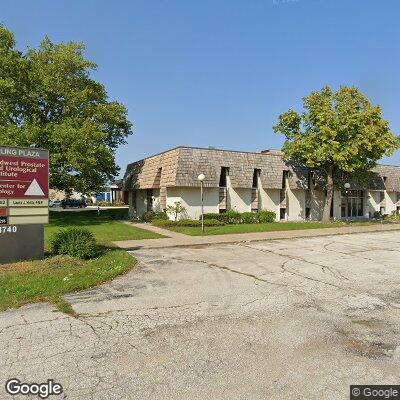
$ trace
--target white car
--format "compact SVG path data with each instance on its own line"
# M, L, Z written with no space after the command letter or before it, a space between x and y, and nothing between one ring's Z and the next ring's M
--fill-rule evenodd
M49 207L52 208L60 207L61 206L61 202L60 200L56 200L54 201L50 201L49 203Z

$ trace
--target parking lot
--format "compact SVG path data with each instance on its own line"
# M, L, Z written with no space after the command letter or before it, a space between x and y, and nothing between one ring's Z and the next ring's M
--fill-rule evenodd
M77 319L61 314L45 303L0 313L0 399L12 398L4 393L4 382L13 376L25 382L43 382L51 378L63 385L65 399L291 399L349 399L349 384L399 384L400 352L400 231L384 232L179 248L140 250L133 252L140 262L135 270L105 285L66 297L78 314Z

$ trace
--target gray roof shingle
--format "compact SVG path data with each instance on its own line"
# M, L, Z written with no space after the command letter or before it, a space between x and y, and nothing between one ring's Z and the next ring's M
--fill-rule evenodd
M252 188L254 169L261 169L260 176L262 187L266 189L282 189L282 171L289 171L289 185L291 189L308 189L308 169L293 161L284 161L282 152L276 151L255 153L224 150L208 148L178 147L128 165L124 178L124 190L166 187L198 187L200 182L196 179L200 173L205 174L204 187L218 187L221 167L228 167L232 187L241 188ZM379 165L374 170L375 174L368 189L375 190L382 190L386 187L390 191L400 191L400 167ZM318 178L319 185L323 185L323 179ZM382 176L387 177L384 183Z

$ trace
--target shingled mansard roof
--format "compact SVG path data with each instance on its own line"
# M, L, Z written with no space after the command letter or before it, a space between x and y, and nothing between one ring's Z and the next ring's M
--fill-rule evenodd
M260 177L263 189L282 189L282 171L289 171L289 186L293 189L308 189L308 169L296 162L283 160L282 152L274 150L256 153L224 150L211 148L178 147L127 165L124 181L124 190L157 188L162 187L199 187L199 182L197 178L200 173L205 174L204 187L218 187L219 183L221 167L228 167L231 184L234 188L252 188L254 169L261 169ZM377 165L369 189L374 190L381 190L400 191L400 167L381 165Z

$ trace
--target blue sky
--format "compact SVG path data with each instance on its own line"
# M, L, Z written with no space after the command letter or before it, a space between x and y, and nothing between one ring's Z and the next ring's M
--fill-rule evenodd
M123 171L127 163L178 145L207 146L250 151L280 147L284 139L271 130L279 115L290 107L301 110L301 99L311 91L328 84L335 88L342 84L358 86L375 104L381 105L394 133L400 134L400 27L398 20L400 13L400 0L394 0L189 0L118 1L92 0L38 0L32 1L2 0L0 21L15 33L19 48L36 47L46 33L53 41L83 41L87 47L86 56L100 65L93 76L105 84L111 98L126 104L135 129L127 144L117 151L117 160ZM400 165L400 152L383 162Z

